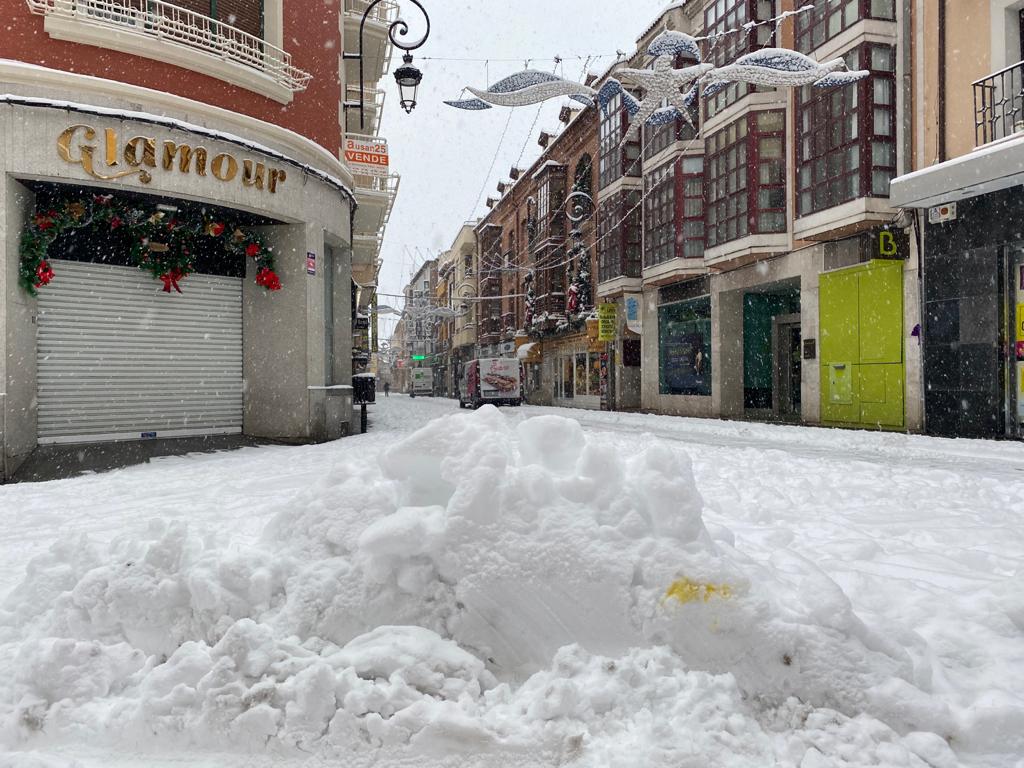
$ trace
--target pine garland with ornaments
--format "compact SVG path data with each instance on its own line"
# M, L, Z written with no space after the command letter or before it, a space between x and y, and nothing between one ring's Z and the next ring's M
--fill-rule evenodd
M32 296L58 276L49 262L48 248L63 233L88 228L100 231L122 230L127 233L130 244L130 262L163 282L163 292L182 292L180 282L193 272L197 244L200 238L214 238L219 241L227 255L253 259L257 267L255 282L270 292L283 287L276 272L273 251L259 235L234 223L205 215L178 217L177 212L120 200L109 194L87 194L83 196L68 197L35 213L22 233L20 247L19 283Z

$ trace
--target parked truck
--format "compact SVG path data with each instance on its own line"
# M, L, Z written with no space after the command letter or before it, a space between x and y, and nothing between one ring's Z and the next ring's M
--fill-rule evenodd
M477 408L484 404L520 406L522 401L521 370L518 358L485 358L468 361L464 367L460 387L459 399L461 408Z
M428 367L411 368L411 373L410 396L414 398L418 395L426 395L428 396L433 394L433 369Z

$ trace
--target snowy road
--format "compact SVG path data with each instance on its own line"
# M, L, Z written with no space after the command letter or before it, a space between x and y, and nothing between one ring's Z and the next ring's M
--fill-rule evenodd
M658 499L646 491L673 480L663 458L648 449L659 441L685 453L692 462L695 485L703 499L703 521L716 545L679 533L659 535L656 510L644 515L654 521L644 539L628 520L593 527L595 541L606 541L610 524L637 542L637 563L666 559L660 548L675 535L678 550L693 553L689 568L703 568L711 554L729 563L706 568L752 584L749 612L713 616L713 634L749 620L760 628L773 621L814 629L814 635L793 634L792 647L812 650L829 641L868 670L873 693L853 692L848 709L864 711L901 734L900 751L885 739L866 736L875 726L832 725L795 737L763 712L751 713L749 721L722 727L733 736L697 750L704 758L723 750L721 765L791 765L803 767L870 764L868 755L887 764L920 767L1024 765L1024 524L1024 445L676 418L526 407L502 411L502 424L492 428L518 436L524 457L531 438L549 466L573 439L586 441L589 452L550 478L533 475L526 457L514 469L526 479L519 496L530 496L533 488L553 488L572 503L593 511L600 521L638 497L645 508L657 509ZM118 537L158 537L166 528L146 530L150 520L183 521L223 558L237 557L217 573L236 567L251 582L260 567L274 571L273 557L260 566L248 564L246 547L274 548L263 529L277 517L275 533L285 540L309 520L331 520L331 505L344 499L364 520L316 529L288 552L322 558L322 539L360 539L360 550L343 556L369 573L395 573L403 592L436 588L424 572L430 561L440 570L473 572L472 559L439 565L461 535L453 523L420 523L397 545L394 530L382 528L377 539L363 530L374 513L362 510L441 506L451 521L459 510L473 525L494 526L481 517L474 469L496 467L489 482L496 489L507 459L491 451L493 439L481 440L472 456L458 453L479 427L459 427L457 402L394 396L373 407L370 434L322 446L249 448L222 454L160 459L147 466L43 484L0 486L0 594L6 594L24 578L28 563L62 537L85 535L104 544ZM510 590L489 585L475 593L487 606L466 613L460 626L449 617L435 626L395 599L392 616L375 604L365 608L368 626L387 623L416 623L441 632L447 626L463 648L498 647L478 640L490 630L512 632L492 612L500 605L526 623L539 620ZM612 597L603 618L591 627L572 613L570 593L556 590L538 600L557 620L554 635L615 658L637 644L628 635L638 620L615 630ZM131 765L136 746L114 746L20 736L0 729L0 743L48 753L63 758L78 757L86 765ZM725 662L697 641L684 638L671 643L693 668L734 674L744 692L770 697L777 677L760 678L741 663ZM25 605L51 594L38 584L11 595L0 614L0 641L15 650L42 626ZM594 722L580 716L594 745L626 743L642 729L626 704L620 718L599 734ZM488 701L461 739L472 742L479 728L515 741L501 702ZM414 453L425 446L461 469L454 480L455 494L431 481ZM563 759L546 747L536 754L502 743L489 749L505 763ZM378 464L395 491L357 491L360 468ZM65 551L36 566L53 583L65 578L73 556ZM224 765L231 748L207 741L189 764ZM531 648L531 633L524 629L519 648L510 639L507 654L550 659L543 642ZM637 576L624 575L624 610L638 610ZM534 735L550 733L555 715L533 715L525 709L521 719L545 723ZM580 422L583 438L574 438L570 424L536 418L555 414ZM257 601L268 623L281 629L284 614ZM505 489L493 491L510 510L526 500ZM443 418L433 434L403 442L422 425ZM595 580L619 578L596 562L586 564ZM420 758L391 745L394 765ZM628 480L638 477L631 491L614 490L615 476ZM294 575L280 575L282 594L295 592ZM77 637L64 619L59 633L48 623L46 633ZM647 631L645 637L672 638L673 627ZM410 550L410 536L423 542L437 538L439 550L420 543ZM84 706L71 722L94 722ZM769 647L782 635L765 629L764 642ZM282 748L277 762L302 758ZM605 765L594 750L583 764ZM685 486L665 490L666 495L687 496ZM473 578L464 574L466 594L473 596ZM688 764L675 753L659 752L678 764ZM694 672L679 672L677 678L692 684ZM530 687L514 689L509 706ZM648 466L655 473L650 481L639 479ZM594 551L595 542L583 542L581 551ZM677 713L672 724L685 726L685 717ZM372 761L371 753L360 753L358 763ZM136 647L146 648L146 641L128 637ZM215 641L223 627L206 631ZM599 753L612 761L613 746ZM875 656L896 661L861 662ZM786 719L779 709L772 709L774 719ZM229 605L217 596L209 605ZM648 700L636 710L655 707ZM238 609L223 609L236 619ZM159 764L150 754L144 764ZM90 621L102 621L93 609Z

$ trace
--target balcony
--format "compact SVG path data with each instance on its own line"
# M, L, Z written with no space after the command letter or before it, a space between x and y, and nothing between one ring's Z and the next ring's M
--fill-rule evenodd
M208 16L159 0L26 0L30 11L46 17L45 28L50 37L108 48L161 61L203 73L269 96L283 103L290 102L294 93L305 90L313 75L292 66L290 54L266 41Z
M1011 136L1024 130L1024 62L1019 62L973 83L976 137L976 147Z
M363 30L363 84L377 82L389 70L392 47L389 36L391 25L398 20L399 8L397 3L392 0L383 0L373 8L365 19ZM360 26L363 22L364 16L374 0L345 0L341 23L341 28L344 52L358 55ZM345 64L346 70L346 82L359 83L359 61L347 60Z
M343 105L344 115L343 128L346 133L357 134L367 134L374 136L379 134L385 95L383 90L371 87L360 88L356 85L349 85L346 89L346 96ZM359 111L360 97L360 89L363 93L364 119L361 124Z

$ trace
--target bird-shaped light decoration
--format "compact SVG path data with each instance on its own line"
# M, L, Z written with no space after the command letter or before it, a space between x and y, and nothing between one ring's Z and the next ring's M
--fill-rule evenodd
M672 68L676 54L684 54L700 62L700 52L696 40L685 33L665 30L653 40L646 51L654 58L653 69L622 68L616 71L617 78L610 78L598 93L598 102L605 110L613 97L621 92L631 119L630 127L623 138L624 142L636 139L643 124L658 125L668 123L681 116L692 125L689 109L693 102L692 85L714 67L701 63L681 69ZM622 89L622 82L644 90L642 99L637 101Z
M485 90L481 90L470 87L466 88L477 98L462 100L444 101L448 105L459 109L474 110L490 109L492 105L510 107L524 106L537 103L560 96L567 96L586 105L592 105L597 92L587 86L546 72L534 70L524 70L498 81Z
M816 87L833 87L855 82L868 76L868 70L848 71L844 59L835 59L822 63L791 49L766 48L740 57L732 64L714 69L703 76L699 82L704 86L703 95L709 96L723 90L732 82L745 82L756 86L777 87L795 87L809 85Z

